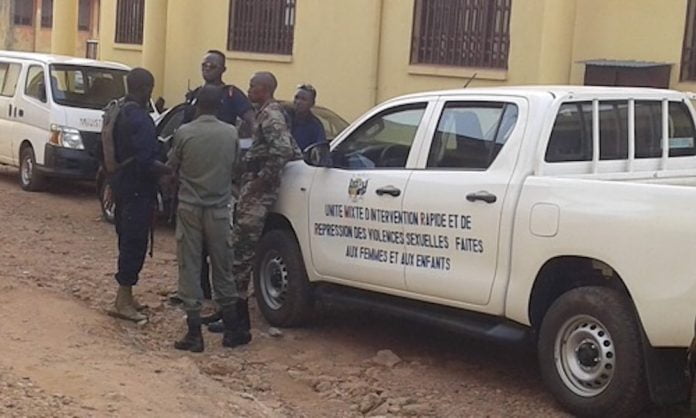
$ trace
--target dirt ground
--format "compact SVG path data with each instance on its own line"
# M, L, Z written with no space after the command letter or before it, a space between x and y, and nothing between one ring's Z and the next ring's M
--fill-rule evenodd
M271 336L268 325L252 305L253 341L248 347L223 350L220 336L205 332L206 350L204 354L183 354L172 348L172 342L184 333L183 313L167 301L176 284L176 263L173 230L165 224L157 227L154 258L148 258L136 293L150 306L150 323L142 327L106 316L114 297L116 248L114 228L102 221L92 184L55 183L48 193L26 193L17 187L16 171L0 167L0 254L0 416L155 416L342 417L377 416L565 417L541 383L534 352L477 342L439 330L381 318L378 314L320 308L311 328L283 330L280 336ZM393 361L381 361L378 352L390 349Z

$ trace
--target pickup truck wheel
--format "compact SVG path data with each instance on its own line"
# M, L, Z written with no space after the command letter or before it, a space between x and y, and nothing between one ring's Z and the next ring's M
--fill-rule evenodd
M312 293L299 247L294 236L289 231L275 230L264 235L259 244L254 269L254 286L257 303L263 315L272 326L289 327L302 325L307 319L313 307Z
M105 221L112 224L115 222L115 210L116 206L113 198L111 186L108 183L108 181L104 180L101 185L99 193L102 216Z
M34 151L31 146L27 146L22 149L20 155L19 180L21 188L26 191L41 191L45 186L45 179L36 169L36 163Z
M561 404L575 414L581 416L633 416L644 407L647 394L640 329L630 302L624 295L615 290L602 287L580 287L567 292L554 302L544 317L539 335L538 354L542 376L547 386Z

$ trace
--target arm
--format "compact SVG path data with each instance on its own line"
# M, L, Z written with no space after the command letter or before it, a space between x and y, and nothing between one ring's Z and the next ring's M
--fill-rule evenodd
M279 177L280 173L288 161L292 160L295 155L296 147L282 113L270 110L263 115L259 126L268 144L268 157L265 161L258 174L259 179L268 184L274 183Z
M133 130L131 137L137 171L143 175L153 175L157 176L170 173L172 171L168 168L157 159L159 146L157 141L154 124L149 115L143 111L133 111L131 114Z

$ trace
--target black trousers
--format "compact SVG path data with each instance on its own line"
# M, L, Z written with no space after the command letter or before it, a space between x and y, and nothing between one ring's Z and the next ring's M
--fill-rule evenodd
M155 203L154 196L146 196L138 193L116 197L115 222L116 231L118 236L118 247L119 251L118 262L118 270L115 276L119 284L123 286L133 286L137 284L139 274L142 269L147 251L150 231L152 227Z

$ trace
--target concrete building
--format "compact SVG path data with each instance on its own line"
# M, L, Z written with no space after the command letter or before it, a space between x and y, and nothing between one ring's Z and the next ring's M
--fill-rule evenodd
M695 0L287 0L101 0L100 25L100 58L150 68L157 78L157 93L163 94L170 106L181 101L188 86L200 85L200 59L207 49L220 49L228 55L226 81L245 88L250 75L257 70L272 70L280 80L279 98L290 98L297 83L311 82L318 90L320 103L334 109L350 120L377 103L397 95L415 91L470 86L533 84L585 84L647 85L696 90ZM55 0L57 5L77 0Z
M70 55L87 56L87 41L98 38L99 6L99 0L0 0L0 43L4 49L21 51L62 53ZM53 46L53 39L58 36L57 44Z

